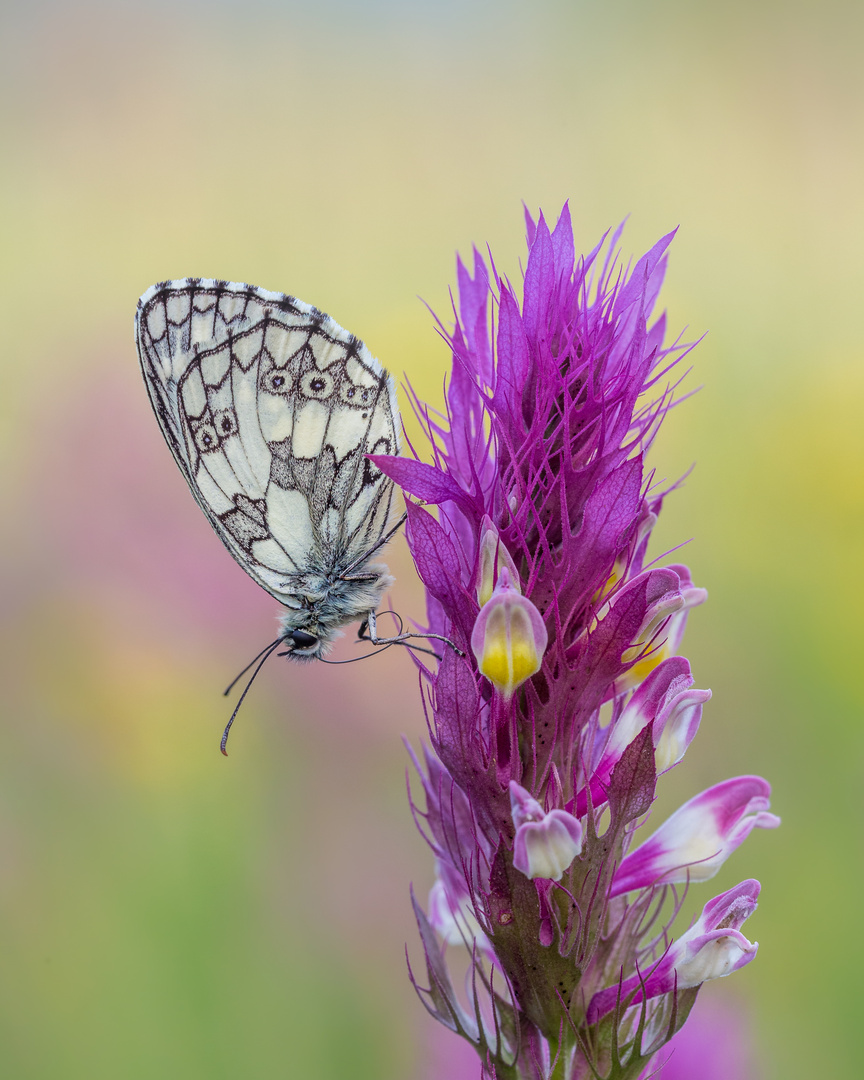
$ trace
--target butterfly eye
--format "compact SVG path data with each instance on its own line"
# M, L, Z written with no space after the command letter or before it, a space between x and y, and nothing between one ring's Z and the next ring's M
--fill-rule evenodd
M292 381L290 375L283 370L276 369L268 372L264 375L261 381L262 388L271 393L280 394L287 394L291 389Z
M334 387L333 379L328 373L314 370L305 373L301 381L301 390L306 397L318 400L324 400L332 394Z
M193 430L193 433L196 446L201 453L206 453L218 449L220 441L216 428L210 422L203 422L196 425Z
M285 640L289 640L294 644L295 648L304 650L312 648L318 644L318 637L303 630L295 629L288 634Z

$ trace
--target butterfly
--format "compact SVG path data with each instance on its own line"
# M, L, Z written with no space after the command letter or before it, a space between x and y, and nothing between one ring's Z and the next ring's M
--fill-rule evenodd
M394 640L376 637L375 612L393 579L385 565L370 560L396 530L389 527L394 498L393 484L366 455L398 453L400 420L394 381L361 341L321 311L293 297L240 283L191 278L154 284L139 300L136 317L137 351L150 400L164 436L199 506L230 553L253 579L284 606L278 642L293 659L322 659L342 626L361 619L376 644Z

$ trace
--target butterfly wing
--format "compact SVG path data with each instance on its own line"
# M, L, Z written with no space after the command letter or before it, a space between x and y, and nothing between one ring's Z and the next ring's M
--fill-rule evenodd
M304 591L311 579L338 574L375 546L387 527L393 496L393 485L364 455L399 452L399 416L393 381L363 344L323 313L297 299L246 285L197 278L156 284L141 297L135 322L140 362L152 404L165 438L199 505L231 554L263 588L285 603Z

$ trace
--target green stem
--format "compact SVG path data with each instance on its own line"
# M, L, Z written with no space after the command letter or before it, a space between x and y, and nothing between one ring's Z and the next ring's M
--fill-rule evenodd
M550 1051L553 1057L557 1054L557 1060L553 1070L549 1077L549 1080L569 1080L571 1073L568 1071L567 1064L570 1059L573 1047L571 1041L567 1039L565 1033L565 1038L559 1043L550 1039Z

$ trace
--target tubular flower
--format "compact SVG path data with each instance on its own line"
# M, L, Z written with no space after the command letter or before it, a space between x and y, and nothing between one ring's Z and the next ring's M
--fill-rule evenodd
M518 572L512 558L501 540L497 530L487 516L482 524L483 533L480 541L478 558L479 566L477 590L478 602L482 608L489 601L498 582L500 571L506 569L511 585L520 593Z
M477 920L468 890L461 875L445 862L439 862L435 881L428 897L428 914L430 923L447 944L471 943L476 941L479 947L489 951L491 947Z
M531 879L542 878L559 881L564 872L581 852L583 844L583 832L580 821L562 809L554 809L546 813L527 791L512 780L510 784L511 802L511 814L516 831L514 845L513 866Z
M780 819L768 811L770 786L761 776L743 776L720 783L696 796L681 807L649 838L623 860L612 881L610 896L662 884L690 881L705 881L714 876L725 861L755 827L772 828L779 826Z
M617 692L637 686L666 659L676 655L682 640L689 610L707 600L707 590L693 586L687 566L673 565L667 568L679 573L679 595L656 604L647 613L634 645L624 653L624 658L634 663L616 687Z
M638 1005L644 997L651 998L679 989L696 988L706 981L727 976L754 960L759 943L751 943L740 931L740 927L755 910L760 889L759 882L751 879L708 902L697 922L670 946L662 958L646 976L638 974L595 995L588 1009L589 1022L595 1022L614 1008L619 1000L629 1005Z
M675 397L674 366L693 346L666 342L665 316L653 317L672 233L626 270L617 261L620 232L577 258L567 206L553 229L526 215L529 251L521 294L475 251L472 271L459 261L455 326L438 325L454 357L443 415L416 401L417 414L428 438L431 461L372 456L406 493L408 543L427 596L428 630L446 640L433 661L417 653L431 745L415 761L424 797L413 811L437 862L437 879L426 910L414 902L428 976L414 985L430 1013L475 1045L486 1080L582 1080L590 1076L640 1077L684 1022L702 981L736 971L756 954L739 928L754 907L759 883L746 882L708 904L694 927L679 936L660 920L669 882L705 880L755 828L778 823L767 811L768 784L755 776L727 781L694 798L642 845L636 847L655 798L658 776L681 762L699 727L709 691L696 689L688 662L680 653L687 616L707 598L683 565L655 566L646 553L667 492L654 489L643 458ZM448 970L448 948L469 948L468 997L456 990Z
M541 615L531 601L524 597L512 583L510 572L506 566L500 566L497 581L488 600L480 610L472 632L471 645L480 671L493 685L507 702L517 688L539 670L548 637Z
M626 749L639 734L652 724L652 739L655 749L655 764L658 775L669 770L682 759L700 724L703 704L710 699L710 691L693 689L689 664L685 658L675 657L668 659L655 668L632 695L615 723L607 729L607 741L594 768L591 786L591 798L595 806L604 802L612 771ZM581 815L587 808L587 793L584 789L577 794L577 806Z

